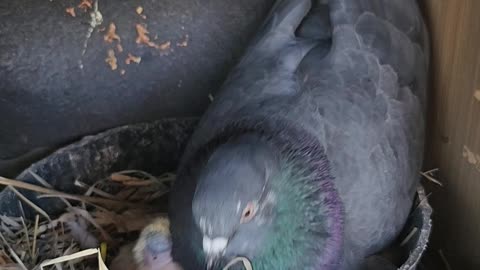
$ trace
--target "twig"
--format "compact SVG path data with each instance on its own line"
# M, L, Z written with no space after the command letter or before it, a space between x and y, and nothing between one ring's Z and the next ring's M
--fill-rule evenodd
M91 194L92 196L93 190L100 182L101 181L96 181L98 182L93 183L83 195L85 196L89 196L90 198ZM86 204L83 200L81 203L83 209L87 209L86 206ZM75 183L79 180L77 179L76 178Z
M231 267L235 265L239 262L241 262L246 270L253 270L253 268L250 261L247 258L243 257L236 257L227 264L223 269L223 270L227 270L231 268Z
M433 169L435 170L431 170L426 172L420 172L420 174L428 180L442 187L444 186L443 183L442 183L433 177L432 178L431 173L437 170L438 169Z
M1 232L0 230L0 237L6 246L8 248L9 252L14 259L20 267L24 270L28 270L27 268L22 261L15 252L12 248L8 243Z
M101 209L106 209L95 204L102 204L111 206L131 208L148 207L147 205L139 203L134 203L125 201L125 202L97 197L93 197L77 195L68 194L60 192L56 194L50 194L40 195L36 198L63 198L87 203Z
M82 52L82 56L84 56L87 50L88 46L88 42L94 30L97 26L101 25L103 21L103 17L102 15L98 9L98 0L96 0L94 4L94 8L92 12L90 14L91 19L89 23L89 26L84 43Z
M434 173L439 171L439 168L436 168L429 170L423 173L431 175Z
M24 228L24 231L26 240L28 247L32 247L32 245L30 243L29 234L28 229L23 217L21 217L22 224ZM33 252L31 254L32 258L34 257L33 254L34 256Z
M441 249L439 250L438 251L438 252L441 258L443 263L447 270L452 270L452 268L450 264L446 258L446 257Z
M12 186L8 184L8 188L12 191L23 201L33 208L39 213L43 216L48 220L51 221L50 217L49 216L46 212L31 201L22 194Z
M88 249L76 253L67 255L57 258L49 260L46 261L40 264L40 268L42 269L46 266L53 265L64 262L73 260L75 259L93 255L99 253L98 249Z
M83 48L80 60L78 62L80 70L81 69L83 69L83 60L82 60L88 48L88 43L91 37L93 32L97 26L101 25L103 21L103 16L101 12L99 11L98 6L98 0L96 0L94 4L94 9L90 14L91 19L89 23L89 27L86 34L83 46Z
M430 193L428 194L420 201L416 207L411 213L411 216L417 209L418 211L418 209L421 205L427 201L432 194L433 193Z
M72 195L67 193L61 192L51 189L45 188L35 185L20 181L6 178L4 177L0 177L0 185L10 186L37 192L45 194L54 195L60 198L72 199L73 200L82 201L107 205L120 206L125 206L129 207L134 206L140 206L136 203L123 202L104 198L84 196L80 195Z
M32 258L36 259L36 241L38 233L39 217L39 215L36 215L35 220L34 233L33 237L32 254Z
M113 178L114 178L119 175L124 176L128 175L129 174L133 174L137 173L143 175L144 177L145 175L147 179L156 179L158 178L146 172L139 170L123 170L125 171L121 171L113 173L112 173L110 177Z
M51 185L45 180L37 174L31 170L28 170L29 173L33 176L35 180L45 187L52 189L55 188ZM72 205L65 199L61 199L67 206L68 207L72 207Z
M105 198L111 199L115 199L115 196L112 195L95 187L93 186L95 185L90 186L78 180L76 180L75 183L76 186L87 189L88 193L85 194L86 197L92 193L94 193L101 196Z
M402 247L407 244L410 240L415 234L418 230L417 226L416 228L415 226L410 232L400 244L401 248Z
M78 199L79 198L71 198L60 195L54 195L47 194L43 195L39 195L36 197L40 199L45 198L66 198L72 200L79 201L82 203L82 208L85 209L86 209L86 205L85 208L83 205L86 204L87 204L96 208L99 209L107 211L107 208L102 207L96 204L90 202L86 202ZM138 207L145 207L142 205Z

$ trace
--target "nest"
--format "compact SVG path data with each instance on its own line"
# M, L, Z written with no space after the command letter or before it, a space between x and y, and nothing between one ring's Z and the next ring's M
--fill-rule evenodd
M0 183L10 189L25 203L33 208L36 212L36 220L29 220L25 218L25 214L19 217L0 216L0 269L20 269L24 270L33 269L67 269L71 270L80 269L107 269L104 262L108 262L116 256L120 247L135 240L139 233L144 227L161 214L155 213L148 204L164 196L169 192L171 185L175 178L174 174L169 173L156 177L143 171L129 170L111 174L107 179L101 179L91 186L76 180L75 185L85 190L83 195L69 194L55 190L43 179L31 171L32 176L36 179L38 185L30 184L12 179L0 178ZM45 210L36 205L20 193L17 189L24 189L36 192L40 198L51 197L57 197L65 203L65 212L57 217L50 217ZM24 213L21 202L19 208Z
M156 177L146 172L137 170L130 170L113 173L105 179L98 181L91 186L77 180L74 185L85 190L83 195L70 194L58 191L52 188L50 184L34 172L28 171L38 183L37 185L0 177L0 184L5 186L16 194L20 200L31 207L36 211L35 220L26 220L22 204L19 200L19 207L23 216L15 217L0 215L0 269L10 270L47 269L67 269L71 270L80 269L107 269L105 262L110 262L118 254L122 247L137 239L138 233L156 218L166 214L159 214L149 206L155 201L167 195L175 178L175 174L169 173ZM63 201L65 208L63 214L53 218L43 209L34 203L19 192L19 188L36 192L38 198L55 197ZM246 269L252 269L250 262L246 258L238 257L231 261L224 269L228 269L239 263L243 264ZM400 245L405 245L417 232L418 228L414 227ZM435 183L430 171L421 174L426 178ZM417 209L428 196L424 197L418 204Z

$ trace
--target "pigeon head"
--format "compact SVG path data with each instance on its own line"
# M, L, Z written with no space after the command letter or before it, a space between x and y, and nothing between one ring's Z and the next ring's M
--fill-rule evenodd
M254 136L246 135L228 142L217 148L210 156L199 175L198 182L193 201L192 207L195 221L203 236L203 251L210 264L223 257L231 257L240 255L250 257L261 249L264 236L268 234L273 217L274 194L270 188L271 179L278 174L279 166L278 154L267 144L263 143Z
M139 269L146 270L160 270L165 269L166 266L170 265L172 261L171 254L171 248L172 246L169 229L169 223L168 219L162 218L157 218L150 224L143 229L138 240L133 249L133 253L135 261Z
M202 236L203 255L208 269L220 269L237 257L248 258L256 270L278 269L302 269L306 265L312 267L327 266L321 269L333 269L338 259L337 255L341 241L340 211L331 184L324 155L316 155L314 147L306 143L294 149L287 145L280 144L260 135L243 135L218 146L204 162L197 176L197 184L192 203L193 218Z

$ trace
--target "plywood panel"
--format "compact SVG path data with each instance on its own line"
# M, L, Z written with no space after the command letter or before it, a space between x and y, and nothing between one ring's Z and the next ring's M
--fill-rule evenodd
M425 12L431 33L432 49L432 85L426 167L436 167L440 169L439 177L445 184L445 188L431 187L434 193L431 197L435 212L434 217L434 231L431 250L442 250L453 269L480 269L480 93L475 91L480 90L480 0L424 0Z

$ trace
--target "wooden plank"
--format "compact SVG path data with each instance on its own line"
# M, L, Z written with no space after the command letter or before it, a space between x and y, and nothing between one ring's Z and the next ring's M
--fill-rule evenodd
M444 189L432 188L435 193L431 198L435 212L433 241L431 249L442 250L453 269L480 269L480 100L476 98L476 91L480 89L480 16L480 0L423 0L424 7L431 34L432 46L432 89L430 95L431 102L427 143L426 167L440 167L440 178L445 184Z

